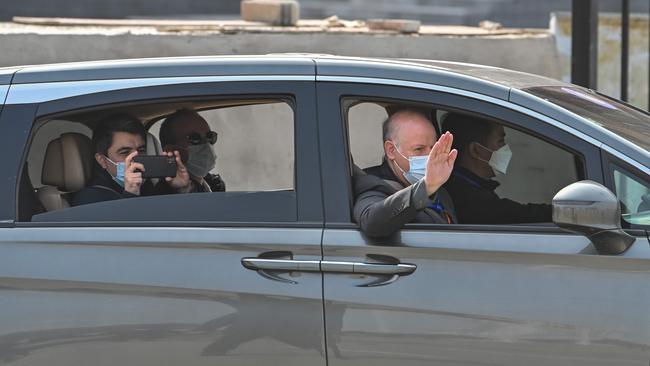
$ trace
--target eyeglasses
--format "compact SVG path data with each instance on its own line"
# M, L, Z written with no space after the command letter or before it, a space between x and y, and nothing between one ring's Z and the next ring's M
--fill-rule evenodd
M194 145L199 145L206 142L212 144L210 145L214 145L217 141L218 135L218 133L214 131L208 131L205 136L199 133L195 132L188 135L187 136L187 137L189 144Z

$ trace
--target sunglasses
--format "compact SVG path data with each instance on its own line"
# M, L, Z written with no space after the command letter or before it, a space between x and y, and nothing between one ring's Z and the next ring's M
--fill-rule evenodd
M217 142L218 134L217 132L213 131L209 131L203 136L202 134L195 132L188 135L187 136L187 137L189 144L194 145L199 145L203 143L207 142L212 145L213 145Z

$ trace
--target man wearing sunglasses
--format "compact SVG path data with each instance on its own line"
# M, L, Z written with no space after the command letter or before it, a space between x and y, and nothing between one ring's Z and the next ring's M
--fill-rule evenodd
M220 192L225 191L225 183L218 174L211 174L210 172L216 165L216 156L213 147L217 140L217 132L211 130L206 120L193 110L187 109L181 109L166 118L160 127L159 137L164 151L172 151L179 150L181 158L190 173L193 192Z

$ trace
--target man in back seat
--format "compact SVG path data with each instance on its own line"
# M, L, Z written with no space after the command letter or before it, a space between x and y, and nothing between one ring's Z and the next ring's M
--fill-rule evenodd
M451 174L457 152L451 149L453 138L450 133L443 134L438 140L432 123L422 112L415 110L403 109L392 114L383 124L384 158L382 165L365 169L365 174L354 174L355 202L353 212L354 218L366 235L373 237L380 237L389 235L400 229L403 225L410 222L447 224L456 222L453 204L448 194L442 187Z
M120 114L111 116L100 122L93 131L93 142L95 150L95 162L92 177L86 187L74 195L72 202L73 206L110 200L156 194L156 190L149 181L144 181L141 171L145 170L142 164L131 161L136 155L145 153L146 130L140 121L128 114ZM178 151L166 153L170 156L175 156L178 168L176 178L166 177L167 184L175 191L181 193L188 192L191 188L188 172L182 162Z
M225 184L220 175L211 173L216 164L216 154L214 150L218 135L216 131L212 131L206 120L194 110L188 109L181 109L168 116L161 125L159 135L164 152L178 150L190 174L193 192L223 192L226 188ZM166 188L161 191L166 193L170 191L169 185L161 185Z

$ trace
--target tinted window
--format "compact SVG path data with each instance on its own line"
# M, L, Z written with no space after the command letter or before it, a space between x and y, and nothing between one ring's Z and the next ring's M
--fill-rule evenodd
M643 148L650 151L650 116L646 113L630 107L615 100L605 97L587 89L576 87L561 87L537 87L525 89L525 91L549 101L583 117L590 121L615 133Z
M650 225L650 183L644 181L632 174L612 164L612 169L616 194L621 205L621 211L623 220L629 224L640 225Z

